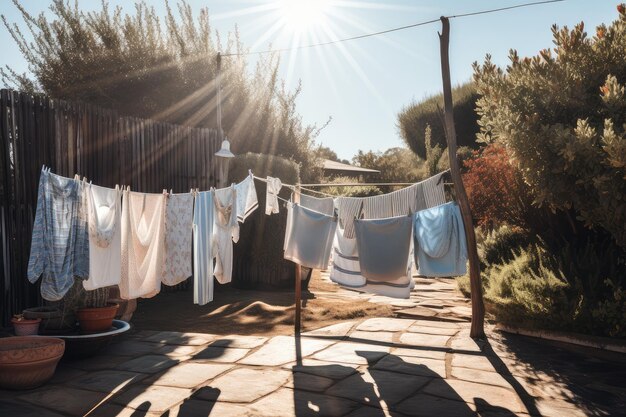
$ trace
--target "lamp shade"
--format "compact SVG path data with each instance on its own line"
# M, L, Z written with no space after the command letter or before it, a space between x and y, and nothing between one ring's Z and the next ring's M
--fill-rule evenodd
M214 154L219 157L230 158L234 157L235 155L231 152L230 147L230 142L226 139L222 141L221 149L217 152Z

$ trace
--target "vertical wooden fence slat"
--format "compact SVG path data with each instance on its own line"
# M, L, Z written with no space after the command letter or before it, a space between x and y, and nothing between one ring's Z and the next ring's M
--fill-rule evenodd
M41 168L44 164L57 174L73 178L74 174L86 177L95 184L109 187L130 185L134 191L159 192L165 188L185 193L192 187L206 189L215 184L215 165L214 154L219 146L216 132L210 129L192 128L130 117L122 117L115 111L80 103L76 103L2 89L0 93L0 229L0 254L2 261L0 268L0 327L7 325L12 315L41 302L38 284L30 284L26 278L33 223L37 201L37 191Z

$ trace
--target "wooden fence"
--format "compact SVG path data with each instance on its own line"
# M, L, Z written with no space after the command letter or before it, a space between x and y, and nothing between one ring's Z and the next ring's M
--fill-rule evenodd
M38 182L42 164L51 167L54 173L71 177L78 174L101 186L130 185L132 190L144 192L160 192L165 188L178 192L187 192L191 188L207 189L216 184L217 169L214 156L220 145L216 130L192 128L119 115L115 111L84 104L69 102L7 90L0 90L0 226L1 234L0 247L2 263L0 267L0 305L2 325L6 327L12 315L39 302L38 286L28 283L26 275L37 195Z

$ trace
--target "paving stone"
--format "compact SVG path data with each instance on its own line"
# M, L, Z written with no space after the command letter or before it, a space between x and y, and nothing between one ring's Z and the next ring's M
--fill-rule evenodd
M439 335L452 336L458 333L458 329L450 328L446 328L427 326L417 325L413 325L407 330L410 332L428 334L435 335Z
M213 380L207 389L199 389L195 396L200 399L224 402L243 403L250 403L275 391L282 387L289 379L292 374L288 371L280 369L258 369L240 368L232 371ZM217 398L214 395L219 394Z
M345 416L346 417L386 417L390 416L397 417L403 417L396 413L391 414L387 411L383 409L367 406L363 406Z
M303 335L312 335L332 337L342 337L346 336L355 324L355 321L348 321L324 327L311 331L303 333Z
M18 396L17 398L24 401L53 410L73 415L82 415L91 409L105 398L107 394L91 391L71 388L60 386L50 386Z
M115 370L106 370L100 371L92 372L67 382L66 384L70 386L108 393L116 392L120 390L131 383L135 383L145 378L145 374Z
M179 360L170 358L164 355L146 355L134 359L128 360L116 366L116 369L146 373L156 373L173 366L179 363Z
M225 336L219 336L219 338L211 342L209 346L216 347L223 347L236 348L253 349L260 346L264 344L268 339L267 337L253 336L231 335Z
M351 364L340 364L312 359L304 359L300 365L292 364L284 365L283 368L291 370L294 372L298 372L325 377L336 380L342 379L357 372L357 365Z
M459 329L459 324L457 323L438 320L416 320L414 325L411 327L432 327L448 329Z
M192 360L197 361L199 360L226 363L232 363L236 362L244 357L249 353L251 349L229 348L223 347L207 346L192 356Z
M62 363L57 366L53 378L48 382L53 384L62 383L75 379L80 377L86 374L86 371L80 369L68 367Z
M404 331L410 327L415 321L410 320L393 318L372 318L366 320L357 326L357 330L374 332L375 331L382 331L389 332Z
M543 417L583 417L589 415L574 404L562 400L540 399L534 403L538 410Z
M390 371L399 373L432 377L446 378L445 362L440 360L416 357L413 356L401 357L393 355L387 355L375 364L373 369Z
M401 402L396 408L399 411L410 416L421 417L430 417L434 416L441 417L474 417L475 413L472 407L464 402L450 399L438 397L421 393L419 393Z
M361 365L365 365L371 362L375 362L387 354L391 349L387 346L361 343L343 342L339 342L339 343L313 355L313 359L344 363L351 363Z
M113 344L107 347L107 354L117 355L122 356L136 356L154 353L164 345L159 343L154 343L132 340L128 340L122 342Z
M271 339L263 346L258 350L240 361L239 363L250 365L267 366L279 366L296 360L296 341L294 337L288 336L276 336ZM329 340L323 340L308 338L300 338L301 357L305 357L310 355L335 343L335 341Z
M175 406L170 409L166 417L206 417L210 416L223 417L254 417L247 409L246 407L229 403L205 401L201 400L189 399L180 404Z
M139 412L134 409L125 407L121 405L110 403L105 403L100 405L94 410L89 413L87 417L113 417L111 416L120 417L138 417L138 415L141 417L156 417L158 414Z
M208 343L217 337L216 335L199 333L184 333L169 331L163 331L146 338L145 341L177 345L203 345Z
M5 401L0 401L0 415L8 417L63 417L63 415L57 413L46 409L34 406L29 405L24 403Z
M457 336L453 338L450 347L456 351L477 352L481 352L484 346L484 342L476 341L468 336L466 337L461 336Z
M86 371L93 371L109 369L114 369L118 365L129 360L129 357L124 356L102 355L98 355L93 357L83 359L62 361L62 365L68 367L79 369Z
M155 354L165 355L169 357L175 358L183 356L194 356L198 352L203 350L205 346L199 345L194 346L176 345L164 345L153 352Z
M391 302L390 301L390 305L394 307L403 308L410 308L416 306L416 302L409 300L396 300Z
M447 343L451 338L448 336L434 335L418 333L403 333L400 338L400 342L404 344L418 346L436 347L441 348L445 348Z
M285 387L295 389L307 391L322 392L335 383L336 381L330 378L303 372L293 372L292 377L285 385Z
M423 393L450 399L462 401L476 405L476 401L481 400L493 407L503 407L515 413L520 412L526 412L525 408L515 392L501 387L491 386L459 380L444 379L433 379L422 391Z
M371 340L373 341L387 343L392 343L393 337L395 333L383 331L355 331L350 334L349 339L356 342L360 341L359 339Z
M161 374L150 379L147 382L154 385L168 386L186 388L192 388L198 386L207 381L231 369L235 365L187 362L173 367Z
M511 389L511 386L499 373L459 367L455 369L453 366L451 373L453 377L463 380L473 382L489 385L493 385Z
M275 417L279 416L284 417L299 416L343 416L358 407L358 403L350 401L346 399L308 392L300 392L285 388L283 388L275 392L248 406L252 416L259 417Z
M446 356L447 349L443 348L439 349L429 349L425 347L407 347L405 348L396 348L392 349L391 354L398 356L410 356L426 358L442 360L445 360Z
M337 383L327 390L326 394L345 398L362 403L369 406L380 407L380 401L383 400L389 406L400 401L416 391L431 380L428 378L417 376L411 376L390 372L375 370L370 370L364 374L355 374Z
M437 316L438 312L432 309L426 307L420 306L416 306L414 307L400 310L395 313L402 317L415 319L432 317L433 318Z
M452 356L452 367L460 367L464 368L475 369L492 372L496 372L495 368L491 361L486 356L482 355L473 355L454 353Z
M113 398L113 402L123 405L126 407L142 411L149 411L155 413L163 413L173 406L181 402L190 396L192 392L191 389L166 386L158 386L136 385L128 390Z

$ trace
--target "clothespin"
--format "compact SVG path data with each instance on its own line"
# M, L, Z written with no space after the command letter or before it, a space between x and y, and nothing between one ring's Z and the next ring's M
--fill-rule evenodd
M163 189L163 193L165 196L165 197L169 199L170 194L168 193L166 189Z

